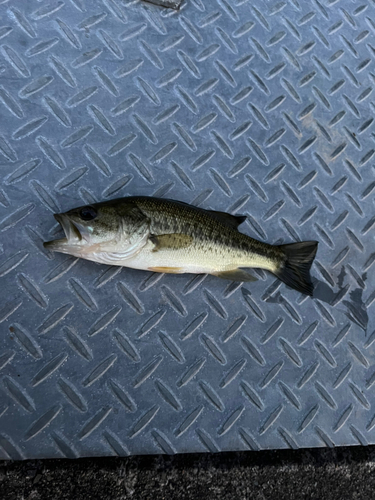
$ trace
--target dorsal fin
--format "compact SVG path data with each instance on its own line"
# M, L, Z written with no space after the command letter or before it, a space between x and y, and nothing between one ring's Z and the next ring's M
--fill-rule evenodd
M228 213L224 212L210 210L206 211L208 212L224 224L234 229L238 229L238 226L242 224L246 219L247 217L243 215L232 215Z
M163 201L169 201L179 205L182 205L194 210L203 211L209 214L215 218L223 224L233 229L238 229L238 226L242 224L246 220L247 216L243 215L232 215L228 213L220 211L209 210L198 207L193 206L181 201L171 200L173 199L168 199Z

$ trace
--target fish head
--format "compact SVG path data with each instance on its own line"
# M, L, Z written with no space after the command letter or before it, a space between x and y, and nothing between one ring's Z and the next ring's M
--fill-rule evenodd
M99 203L79 207L64 213L53 214L55 218L64 231L66 237L44 243L44 247L50 250L87 258L90 253L117 252L121 249L125 250L133 245L146 230L144 216L136 213L132 205L124 204Z

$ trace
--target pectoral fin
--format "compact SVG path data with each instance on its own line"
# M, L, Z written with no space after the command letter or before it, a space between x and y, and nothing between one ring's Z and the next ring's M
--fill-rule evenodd
M259 280L247 272L241 269L236 268L238 269L234 269L217 273L211 273L214 275L220 278L233 281L244 282L250 282Z
M149 239L153 242L155 246L152 251L154 252L159 251L165 249L177 250L182 248L186 248L190 246L193 240L193 237L189 235L180 233L174 233L170 234L156 235L151 235Z

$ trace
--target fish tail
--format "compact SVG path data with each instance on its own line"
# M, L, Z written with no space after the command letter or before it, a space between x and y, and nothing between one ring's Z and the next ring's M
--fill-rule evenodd
M273 273L288 286L302 293L312 296L314 287L311 280L310 270L317 251L318 243L317 241L305 241L292 244L282 245L278 247L284 254L285 258L278 270Z

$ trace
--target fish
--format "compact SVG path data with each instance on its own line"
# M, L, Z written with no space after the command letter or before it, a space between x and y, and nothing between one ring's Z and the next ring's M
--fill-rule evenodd
M182 273L209 274L228 280L242 282L251 282L257 279L248 270L252 268L259 268L270 272L291 288L307 295L313 296L313 285L310 274L310 269L316 254L318 245L318 241L308 241L279 245L273 245L254 239L238 230L239 226L246 220L246 216L199 208L180 201L161 198L141 196L131 196L78 207L64 213L54 214L55 219L62 227L66 237L43 243L46 249L105 264L163 273L182 274Z

